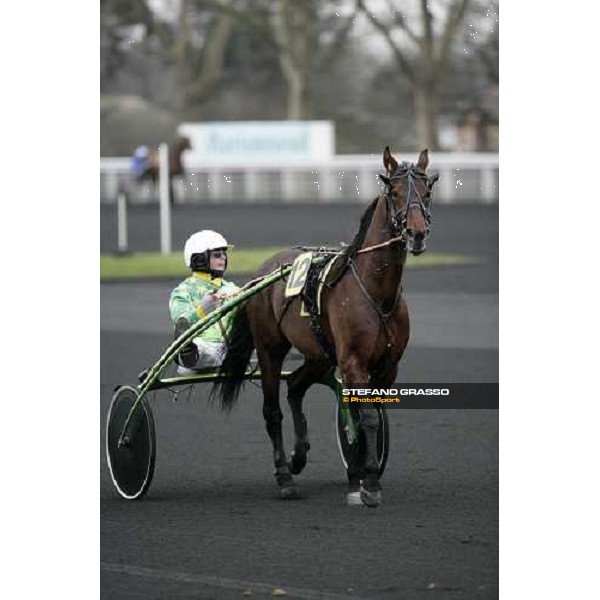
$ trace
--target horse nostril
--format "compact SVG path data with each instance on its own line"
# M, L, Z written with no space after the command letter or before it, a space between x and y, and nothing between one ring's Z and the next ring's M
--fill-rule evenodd
M407 229L406 232L408 237L412 239L416 242L421 242L424 238L424 233L420 231L413 229Z

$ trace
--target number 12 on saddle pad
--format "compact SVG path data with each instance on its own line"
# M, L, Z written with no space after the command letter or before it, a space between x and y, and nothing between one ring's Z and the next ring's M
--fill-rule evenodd
M313 258L313 253L311 252L301 253L294 261L285 290L285 297L290 298L299 294L302 290L306 282L307 275Z

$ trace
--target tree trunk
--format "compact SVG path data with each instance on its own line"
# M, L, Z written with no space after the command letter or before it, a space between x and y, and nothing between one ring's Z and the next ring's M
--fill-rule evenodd
M189 54L188 50L189 38L189 17L187 0L180 0L178 19L178 28L174 49L176 69L177 85L177 111L180 117L185 111L187 100L187 88L189 84L190 77Z
M307 120L311 118L311 96L310 81L305 72L301 69L290 70L286 75L287 89L287 120Z
M417 143L419 148L427 148L432 151L438 150L439 146L437 125L438 115L438 92L434 84L425 82L416 82L414 89L414 95Z
M233 19L227 14L219 14L211 25L211 29L209 33L209 39L204 50L202 64L202 69L197 79L194 83L190 91L189 98L191 105L195 105L204 101L211 94L222 75L227 47L233 33L234 23Z
M301 120L310 119L312 115L311 73L314 66L315 45L317 41L315 26L317 19L315 4L309 0L305 0L301 2L288 0L279 0L274 23L275 36L280 48L279 57L283 75L286 82L288 95L287 106L287 118L291 120Z

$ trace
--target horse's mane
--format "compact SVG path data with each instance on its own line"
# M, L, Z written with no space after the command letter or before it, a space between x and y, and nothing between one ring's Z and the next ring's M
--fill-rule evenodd
M341 255L336 261L331 270L329 276L329 285L334 285L343 274L348 266L349 261L353 259L363 243L372 220L379 198L377 196L370 204L362 215L359 228L352 241L343 251Z

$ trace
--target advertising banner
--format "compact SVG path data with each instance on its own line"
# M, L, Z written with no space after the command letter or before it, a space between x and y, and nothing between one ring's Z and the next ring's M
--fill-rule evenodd
M264 164L286 162L304 162L331 158L334 154L334 124L329 121L264 121L262 122L232 122L184 123L179 126L179 133L189 138L192 148L186 152L186 158L192 163L210 164L212 162L221 164L225 161L231 161L232 165L238 161L244 164Z

